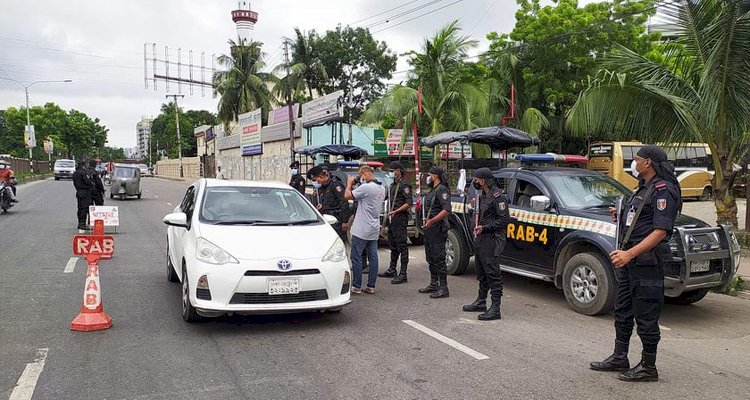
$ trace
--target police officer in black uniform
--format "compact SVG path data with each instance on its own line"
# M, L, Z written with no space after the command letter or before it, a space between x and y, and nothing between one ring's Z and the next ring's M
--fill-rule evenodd
M389 200L389 208L387 217L388 235L388 242L391 256L389 269L385 272L378 275L382 277L392 277L391 284L401 284L407 282L407 268L409 257L409 253L407 243L407 225L409 217L410 208L413 203L410 186L404 178L405 169L399 161L394 161L389 164L389 173L394 180L388 189L387 196ZM396 274L396 266L400 257L401 264L400 273Z
M659 320L664 299L664 264L672 259L668 241L672 234L674 222L682 204L679 184L674 173L674 168L667 160L667 155L661 148L654 146L645 146L638 151L635 160L635 169L640 179L638 187L627 203L619 217L619 227L621 248L609 254L617 272L618 288L614 313L615 317L616 343L613 354L601 362L591 362L591 368L600 371L622 371L617 378L626 381L658 381L658 374L655 364L658 343L660 339ZM643 346L641 362L631 370L628 358L629 343L635 321ZM613 220L616 212L612 207Z
M348 228L348 219L350 215L348 202L344 198L344 193L345 189L342 183L338 180L332 178L327 168L323 166L316 166L308 171L308 178L313 180L316 191L313 201L319 211L323 214L327 214L337 217L338 223L332 226L344 242L347 238L346 231Z
M291 177L289 185L293 188L297 190L304 195L305 193L305 187L306 183L304 177L299 173L299 169L300 165L299 161L295 161L290 165L291 173Z
M96 189L94 182L91 179L86 167L85 161L81 161L77 166L77 168L72 177L74 186L76 190L77 206L78 229L83 230L88 229L86 222L88 214L88 208L93 202L92 192Z
M99 174L96 170L97 163L96 160L90 160L88 164L87 172L91 181L94 183L94 190L92 190L92 200L94 205L100 206L104 204L104 195L105 189L103 183Z
M430 298L440 298L449 297L449 292L447 284L447 270L445 249L449 227L449 223L447 218L452 211L450 192L442 169L438 167L432 167L427 178L427 186L432 189L425 197L422 205L425 209L425 216L422 228L424 235L426 257L429 267L431 278L430 284L423 288L419 289L419 293L431 293Z
M479 320L493 320L501 318L501 299L503 291L503 285L500 267L500 256L505 246L507 225L510 219L507 199L500 188L495 185L492 173L488 168L480 168L475 171L472 185L483 193L476 195L479 199L478 216L478 224L474 229L476 254L475 259L475 266L479 287L478 297L473 303L463 306L463 311L472 312L485 311L477 316ZM492 306L487 310L486 301L488 291L491 291Z

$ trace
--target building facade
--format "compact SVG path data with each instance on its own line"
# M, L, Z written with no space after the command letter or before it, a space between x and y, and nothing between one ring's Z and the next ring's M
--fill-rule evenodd
M148 160L147 159L148 157L149 147L149 142L151 134L151 127L154 119L143 117L136 125L137 145L137 152L136 157Z

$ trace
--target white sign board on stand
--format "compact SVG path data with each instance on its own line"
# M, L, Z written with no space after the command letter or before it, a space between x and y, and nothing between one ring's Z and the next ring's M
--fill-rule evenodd
M95 220L100 219L104 221L105 230L108 227L115 227L115 232L119 224L119 210L118 206L89 206L89 216L90 226L94 227L93 226Z

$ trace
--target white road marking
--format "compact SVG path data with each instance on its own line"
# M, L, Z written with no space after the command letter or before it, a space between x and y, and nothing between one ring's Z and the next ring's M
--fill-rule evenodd
M78 260L78 257L71 257L68 261L64 270L64 273L69 273L73 272L76 264Z
M442 335L418 323L411 320L403 320L404 323L456 349L478 360L482 360L489 359L489 357L485 355L467 347L459 343L452 339Z
M168 202L166 204L170 206L173 206L173 204Z
M154 198L158 199L160 197L158 195L154 195Z
M47 348L37 349L35 358L33 362L27 363L25 368L10 396L9 400L24 400L31 399L35 389L38 379L42 372L44 367L49 349Z
M659 325L660 329L667 331L670 331L671 329L671 328L661 325Z

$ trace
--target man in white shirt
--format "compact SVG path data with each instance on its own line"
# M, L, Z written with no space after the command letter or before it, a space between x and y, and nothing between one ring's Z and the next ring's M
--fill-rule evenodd
M377 249L380 227L380 212L382 208L385 196L385 190L381 183L374 180L373 168L366 165L359 168L359 177L352 176L348 180L345 195L345 200L354 200L358 202L354 221L351 227L351 255L353 274L352 294L359 294L363 292L374 295L378 269L378 254ZM368 252L369 269L367 287L362 290L362 257L366 248ZM361 183L357 188L353 189L358 179Z

